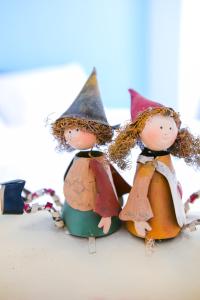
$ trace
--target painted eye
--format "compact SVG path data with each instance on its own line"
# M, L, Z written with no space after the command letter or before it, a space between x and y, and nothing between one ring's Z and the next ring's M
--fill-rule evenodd
M71 130L70 129L68 133L71 134Z
M172 130L172 127L168 128L171 130Z
M160 126L161 131L163 128L163 126Z
M76 131L78 132L79 130L77 127Z

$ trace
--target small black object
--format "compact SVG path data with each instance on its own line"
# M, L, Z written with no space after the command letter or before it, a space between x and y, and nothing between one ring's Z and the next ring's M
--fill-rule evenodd
M169 150L161 151L157 151L149 149L145 147L142 152L141 155L144 155L148 157L152 157L156 158L158 156L162 156L169 155L170 153L170 151Z
M1 213L4 214L23 214L24 202L23 198L22 198L21 194L25 184L25 181L20 179L10 181L2 183L1 182L0 197L0 205Z

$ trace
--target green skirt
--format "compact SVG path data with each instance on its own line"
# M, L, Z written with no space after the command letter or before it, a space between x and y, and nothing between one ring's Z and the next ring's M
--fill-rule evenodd
M108 233L104 235L102 228L98 228L98 225L101 219L101 217L97 214L91 210L89 211L82 211L74 209L65 201L62 211L62 218L67 228L72 235L82 237L99 237L108 235L113 233L119 229L121 225L121 222L118 217L112 217L112 221L110 229Z

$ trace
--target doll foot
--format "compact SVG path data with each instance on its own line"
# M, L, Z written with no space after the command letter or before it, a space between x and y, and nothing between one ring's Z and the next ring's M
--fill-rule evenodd
M155 248L156 244L154 239L145 239L145 250L147 251L145 251L147 255L152 255L155 250Z
M89 254L93 254L96 253L96 241L95 237L90 237L89 236L88 245Z

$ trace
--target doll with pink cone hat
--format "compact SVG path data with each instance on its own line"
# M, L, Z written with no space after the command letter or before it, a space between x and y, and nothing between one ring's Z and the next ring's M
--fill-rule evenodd
M123 169L127 168L128 158L131 149L140 144L142 151L137 160L137 166L132 188L126 204L120 213L120 219L126 222L126 226L132 234L149 240L166 239L176 237L185 226L189 226L190 223L197 224L200 215L192 219L186 213L182 200L182 192L181 187L176 178L174 167L171 159L171 155L184 159L187 164L200 168L200 138L192 135L187 128L181 128L181 121L179 115L173 109L156 102L148 100L134 90L130 89L131 101L131 122L121 129L113 144L109 148L110 159Z

